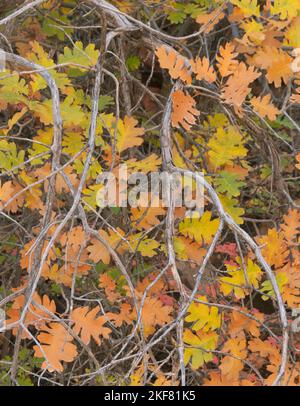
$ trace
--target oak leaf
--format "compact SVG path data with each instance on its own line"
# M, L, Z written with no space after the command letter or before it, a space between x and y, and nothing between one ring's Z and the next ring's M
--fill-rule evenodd
M245 359L247 355L246 340L244 334L242 334L236 337L228 339L221 350L232 355L226 355L223 359L220 365L220 369L223 375L227 377L228 380L236 381L239 377L240 372L243 370L244 366L243 360Z
M184 260L190 260L194 261L198 264L200 264L206 252L206 250L205 249L201 247L201 245L195 242L191 239L181 236L175 236L174 239L173 243L174 245L174 249L179 259Z
M161 207L153 207L143 208L144 207L133 208L132 206L131 211L132 213L131 220L137 229L141 229L148 230L155 226L160 224L161 221L157 217L165 215L165 209Z
M142 317L142 322L145 336L147 337L155 332L155 326L162 326L172 321L172 316L173 308L172 306L164 305L158 298L154 297L146 297L141 313Z
M75 41L73 49L67 48L69 47L64 47L64 54L60 54L58 57L58 64L71 64L70 68L69 75L74 76L80 76L76 71L81 71L85 72L87 70L84 67L88 68L95 65L98 59L99 55L99 51L95 49L95 45L91 43L84 49L81 41ZM77 64L83 67L72 67L72 64Z
M280 227L284 235L285 240L288 242L288 246L290 247L294 245L297 245L297 236L299 235L300 231L300 214L299 210L295 209L290 209L287 214L283 217L283 223Z
M180 128L180 124L185 130L189 131L196 122L196 117L201 113L195 108L196 102L190 95L186 94L180 90L176 90L172 95L172 113L171 118L173 127Z
M290 19L297 16L300 10L300 5L298 1L299 0L288 0L290 1L282 0L274 0L274 2L272 2L270 10L272 15L276 15L278 14L281 20Z
M156 249L160 247L160 243L154 239L148 238L143 238L143 233L138 233L128 237L128 240L133 251L137 251L141 253L142 256L148 257L152 257L156 255L157 255Z
M73 338L62 324L58 323L50 323L49 326L45 326L43 329L44 331L37 336L37 340L39 341L40 345L33 345L34 352L35 357L40 357L44 358L46 355L46 359L41 366L51 372L55 371L59 372L63 372L63 368L62 361L68 362L72 362L77 355L77 350L76 346L72 342Z
M190 329L185 329L183 335L183 342L189 346L185 346L184 353L184 362L186 366L190 362L193 369L197 369L201 367L204 363L212 361L213 357L213 353L211 351L216 349L217 344L218 340L218 336L215 332L211 332L205 333L200 330L194 334Z
M255 111L263 118L267 118L271 121L275 121L277 117L277 116L280 112L279 111L273 104L271 101L271 96L270 94L262 97L253 97L250 102Z
M258 0L231 0L231 3L235 5L240 8L245 16L246 17L255 16L259 17L260 13L260 7L258 4Z
M194 238L196 242L209 244L212 240L212 239L218 228L219 224L219 219L211 220L212 212L206 211L201 218L186 218L181 222L179 224L179 229L180 233L190 238Z
M202 59L198 57L194 60L190 60L190 63L193 71L196 75L196 79L199 80L205 80L209 83L212 83L216 81L216 74L213 67L211 66L210 65L208 58L204 57Z
M225 193L230 197L234 196L235 197L239 196L240 194L240 190L244 185L245 187L246 183L240 180L236 174L225 171L221 171L216 179L214 183L216 186L217 191L221 193Z
M33 296L33 303L30 304L26 317L23 323L26 327L33 326L38 330L42 330L45 326L48 321L51 320L51 316L47 311L47 310L51 313L56 313L56 307L55 302L45 295L41 298L36 291ZM10 309L7 310L7 325L18 321L22 310L25 303L25 296L20 294L14 301ZM22 334L22 338L30 338L30 335L23 328ZM14 335L17 335L18 327L12 329ZM41 309L39 305L43 306L46 310Z
M218 8L208 13L202 13L196 17L196 22L199 24L203 25L202 30L205 26L204 33L210 33L219 22L224 18L225 14L219 9L221 8Z
M231 43L227 42L225 46L221 46L219 50L219 55L216 56L217 64L217 66L222 77L226 77L232 74L235 70L237 68L238 62L235 58L239 55L235 51L235 46Z
M238 206L239 204L238 200L234 198L227 195L219 195L219 198L223 207L223 208L227 214L229 214L237 224L243 224L244 220L242 216L244 215L245 211L244 209Z
M185 317L185 321L190 322L188 323L193 323L192 329L196 331L201 330L204 332L211 331L215 330L221 326L221 315L220 315L217 307L204 304L193 301L187 310L188 315ZM201 301L207 302L207 298L204 296L200 296L198 299Z
M136 127L138 123L138 121L132 117L125 116L124 120L119 119L117 127L118 128L117 143L117 149L119 153L120 153L127 149L132 147L141 145L145 141L141 138L144 133L144 128L140 128ZM114 130L111 130L111 134L114 134Z
M245 297L247 293L247 289L246 288L249 283L250 287L258 288L259 281L261 280L263 274L260 268L249 258L248 259L244 270L241 258L236 258L237 264L226 264L227 272L229 276L224 276L220 278L220 290L227 296L233 292L237 299L241 299Z
M89 258L95 263L101 261L105 264L110 264L110 253L107 247L100 241L96 238L94 236L91 240L91 245L88 246L87 249L89 253ZM99 236L104 240L114 249L118 246L124 234L123 230L117 227L116 232L110 229L109 229L108 233L104 230L99 230ZM120 248L121 250L121 245Z
M271 297L275 298L275 293L271 281L267 280L262 283L260 290L268 295L262 295L262 299L266 301L267 300ZM276 280L280 293L282 293L286 284L288 283L288 277L286 272L284 271L278 271L275 276Z
M232 311L230 318L229 329L231 337L239 336L243 331L247 331L254 337L259 337L260 333L260 329L261 323L264 319L264 315L258 311L249 312L251 317L252 316L259 320L258 321L238 311ZM248 313L247 309L242 308L238 310L242 310L246 313Z
M89 344L92 336L98 345L102 344L101 343L100 337L108 338L111 333L111 329L103 325L108 321L108 317L103 315L97 316L98 313L101 312L100 306L97 306L90 310L88 306L80 307L73 310L70 316L71 322L74 323L73 331L80 336L83 342L87 345Z
M296 93L292 94L290 98L290 101L293 103L300 104L300 87L297 87L295 90Z
M248 68L244 62L239 62L234 72L234 75L229 76L229 77L224 87L223 87L221 95L222 99L226 101L226 103L231 104L239 108L245 100L249 93L250 93L250 89L249 85L261 75L261 73L255 70L253 66L249 67Z
M116 301L121 297L120 292L117 291L117 283L107 272L102 274L99 277L99 287L103 289L104 289L107 299L112 303Z
M268 230L267 234L263 236L257 238L257 242L262 246L261 251L263 256L270 266L275 266L276 268L281 267L286 263L289 253L287 247L287 243L282 232L278 231L274 228Z
M170 76L174 79L180 79L188 84L192 83L191 82L191 72L190 67L187 60L171 48L163 46L157 48L155 53L158 58L161 68L168 69Z
M14 191L15 189L13 185L12 181L8 181L2 184L0 182L0 207L2 210L3 205L9 201L12 197L14 195Z
M277 56L274 60L271 66L268 67L267 72L266 78L267 78L269 83L274 83L274 87L280 87L282 82L283 82L287 85L293 74L291 66L292 58L286 53L282 51L278 51Z
M120 327L123 323L128 324L132 324L133 318L133 314L132 306L128 303L123 303L120 305L120 309L119 313L117 313L107 312L106 315L114 324L116 327Z
M231 164L235 158L242 158L246 156L248 150L244 147L243 136L232 126L230 126L226 129L219 127L209 141L207 145L209 149L208 155L215 167L218 167L227 164Z

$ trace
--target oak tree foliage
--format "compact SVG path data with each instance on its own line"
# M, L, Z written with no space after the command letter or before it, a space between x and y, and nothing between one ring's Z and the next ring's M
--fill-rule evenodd
M68 384L73 385L216 385L259 386L276 384L300 385L300 339L294 310L300 306L300 213L299 209L300 143L300 2L296 0L210 0L76 1L46 0L28 8L30 2L5 2L0 11L0 45L4 62L0 61L0 220L1 307L7 315L1 331L0 385ZM106 185L100 180L103 172L115 174L117 189L122 188L120 167L127 165L128 172L149 175L153 172L172 171L203 173L206 180L203 213L197 217L188 216L189 207L165 207L161 199L159 207L99 207L96 194ZM10 19L14 12L26 8ZM101 91L97 97L97 80ZM141 197L149 203L147 194Z

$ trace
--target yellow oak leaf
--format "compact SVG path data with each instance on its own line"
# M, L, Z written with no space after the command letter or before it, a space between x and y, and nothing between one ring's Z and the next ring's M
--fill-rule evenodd
M132 117L125 116L124 120L119 120L117 126L118 130L116 147L119 153L123 152L127 149L132 147L141 145L143 142L144 128L140 128L136 127L138 123L138 121ZM111 134L113 137L114 133L114 129L112 129Z
M232 163L234 159L238 158L242 158L246 156L248 150L244 147L243 136L232 126L230 126L226 129L221 127L217 129L217 130L209 141L207 145L209 149L208 156L216 168L223 165Z
M205 211L201 218L185 218L183 221L179 223L179 229L180 233L190 238L195 239L196 242L209 244L212 240L212 239L218 228L219 224L219 219L210 220L212 213L208 211Z
M247 285L250 287L258 288L259 282L261 279L263 274L260 268L249 258L248 259L244 269L240 258L236 258L237 264L226 264L227 272L229 276L224 276L220 278L220 290L227 296L233 293L237 299L241 299L245 297L248 293Z
M190 322L188 323L193 323L192 329L196 331L201 330L204 332L211 331L215 330L221 326L221 315L220 315L217 307L204 304L193 301L187 310L188 315L185 317L185 321ZM198 299L205 302L209 302L205 296L200 296Z
M204 363L212 361L213 357L213 353L211 351L216 349L217 344L218 340L218 336L215 332L211 332L205 333L200 330L194 334L190 329L185 329L183 335L183 340L186 345L184 351L184 362L186 366L190 362L193 369L197 369L201 367Z

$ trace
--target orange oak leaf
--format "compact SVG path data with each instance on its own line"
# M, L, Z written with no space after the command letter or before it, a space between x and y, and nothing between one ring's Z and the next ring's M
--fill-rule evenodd
M3 183L3 185L2 186L0 182L0 209L12 198L15 193L15 189L13 185L12 181L8 180L10 181Z
M120 327L123 323L130 324L132 324L133 319L133 315L132 306L128 303L122 303L120 306L120 312L118 313L114 313L110 312L106 313L106 316L113 322L116 327Z
M296 159L298 163L296 164L296 168L300 170L300 154L297 154L296 157Z
M264 340L264 341L259 338L254 338L248 342L248 348L251 352L255 353L259 353L260 356L267 359L268 363L279 365L280 361L280 350L276 342L271 341L271 339Z
M249 85L256 79L261 75L253 66L247 67L244 62L240 62L236 68L233 75L230 76L227 81L225 86L223 87L221 96L228 104L232 104L238 107L240 107L245 100L250 91Z
M285 240L283 232L278 232L275 228L269 229L267 235L262 236L257 238L257 241L262 247L261 251L265 259L272 267L273 264L276 268L281 267L286 263L289 253L287 249L287 244Z
M238 380L240 372L243 370L244 366L243 360L245 359L247 355L246 340L243 333L237 337L228 339L225 343L223 347L223 352L231 354L225 356L222 360L220 365L220 369L223 375L228 379L232 381Z
M11 181L7 181L1 185L1 181L0 184L0 209L2 209L5 204L15 195L22 190L22 188L19 184L15 184ZM24 194L20 194L15 198L5 207L5 211L11 212L13 213L17 212L20 207L24 204L25 199Z
M86 238L84 230L82 226L75 226L67 232L63 233L61 236L60 241L63 247L73 248L74 249L77 253L85 242Z
M274 87L281 87L282 80L287 85L293 74L291 67L292 58L286 53L277 49L277 54L272 64L268 67L267 72L266 78L267 78L269 83L274 83Z
M249 64L251 63L257 67L261 68L266 70L269 66L271 66L275 58L276 52L277 54L277 50L275 47L267 46L266 47L262 47L258 49L257 50L253 56L248 59Z
M190 67L186 59L179 54L173 49L162 46L157 48L155 52L158 58L161 68L168 69L170 76L174 79L180 79L184 82L191 84L191 72Z
M71 321L74 322L73 331L80 336L82 340L86 345L90 343L92 336L99 346L101 342L100 337L108 338L111 332L110 328L103 326L108 321L108 317L103 315L97 316L98 313L101 312L100 306L97 306L91 310L90 310L88 306L80 307L73 310L70 316Z
M172 95L172 105L173 109L171 117L172 121L172 126L178 128L181 126L188 131L190 130L192 125L196 124L196 119L195 117L199 115L199 111L195 107L196 101L189 95L180 90L176 90Z
M172 321L171 313L173 312L173 307L164 304L158 299L154 297L146 297L142 310L142 322L145 336L147 337L155 332L155 326L162 326Z
M91 266L88 262L89 257L87 249L85 248L86 242L86 236L82 226L76 226L67 232L66 232L61 235L60 242L63 248L63 251L61 255L61 259L65 261L62 267L58 269L55 263L54 266L44 272L43 276L50 279L53 279L58 283L59 280L67 286L70 286L70 282L72 278L75 269L78 276L87 274L91 267ZM55 278L55 273L57 270L57 281Z
M264 47L259 49L249 61L251 61L257 66L267 71L266 77L269 83L274 83L275 87L281 87L282 80L286 85L293 75L291 64L293 60L288 54L282 50L275 47Z
M113 303L119 299L121 295L120 294L117 290L117 286L115 281L108 273L104 273L100 275L99 280L99 287L103 289L108 300Z
M218 371L210 371L209 377L205 379L204 380L204 386L239 386L239 380L234 380L234 381L231 379L226 375L222 375L222 373Z
M287 241L289 246L297 245L297 236L299 235L300 231L300 214L299 210L294 209L290 209L287 214L283 217L283 223L280 227L284 235L285 240Z
M96 238L91 238L91 244L86 248L89 253L89 258L95 263L101 261L105 264L110 264L110 253L103 243ZM104 240L108 242L113 249L117 247L122 239L125 233L119 228L117 228L117 233L116 233L110 229L108 233L103 230L99 230L99 236ZM120 246L118 251L122 253L122 247Z
M300 288L300 278L299 265L296 265L296 263L287 263L284 267L279 270L286 276L287 282L282 289L282 295L283 299L287 304L291 308L299 308L300 300L299 292Z
M290 98L290 101L293 103L300 104L300 87L298 87L295 89L295 93L292 94Z
M293 61L291 65L291 70L292 68L293 73L299 73L300 71L300 48L295 48L292 53L292 55L296 58ZM297 25L298 25L300 21L298 17L296 24Z
M63 372L63 366L61 361L70 362L74 360L77 355L77 350L76 346L72 342L73 338L68 332L64 326L59 323L50 323L49 326L45 326L43 329L44 331L37 336L37 340L39 341L40 345L33 346L35 358L36 357L46 358L41 367L47 369L51 372L55 371L59 372Z
M260 322L262 322L264 318L263 314L258 311L249 315L255 317L258 321L254 319L247 316L247 309L241 308L240 310L245 312L246 314L241 313L237 311L233 311L230 316L230 320L229 329L231 337L239 336L241 332L246 331L250 333L254 337L258 337L260 334Z
M197 16L196 21L199 24L203 25L202 30L204 27L204 33L208 33L212 31L217 24L223 19L225 15L221 10L222 9L218 8L209 13L204 13Z
M151 284L157 275L154 273L152 274L147 276L137 283L136 289L136 293L138 297L142 297L146 288ZM167 286L163 279L159 279L150 289L148 287L148 294L150 295L157 296L161 293L165 293Z
M253 97L250 102L253 108L261 117L266 118L266 116L269 120L274 121L276 120L278 113L279 115L279 110L275 107L271 101L271 95L269 94L262 97Z
M45 165L39 168L34 171L35 176L37 176L38 180L40 180L46 178L51 172L51 168L50 163L46 163ZM58 194L60 194L65 191L69 190L67 185L61 173L58 173L56 179L55 189ZM76 174L75 174L70 166L67 166L63 171L69 178L73 186L76 188L79 182L79 181ZM49 183L48 179L46 179L44 183L44 188L46 192L48 191Z
M131 219L133 223L137 229L141 229L148 230L153 227L160 224L161 221L157 217L165 215L165 209L161 207L143 207L133 208L132 206L131 210L132 214Z
M239 55L235 51L235 46L231 43L226 43L225 46L221 46L219 50L219 55L216 56L217 64L217 66L222 77L226 77L232 74L235 70L237 68L238 62L235 58Z
M42 298L35 292L33 296L33 303L30 305L24 322L23 322L26 327L33 326L37 329L43 329L48 321L51 320L51 316L47 311L40 308L39 305L41 305L46 308L49 312L54 313L56 312L56 306L54 301L49 299L48 295L44 295ZM14 301L10 309L7 310L7 317L8 315L7 325L18 321L25 302L25 296L20 294ZM30 338L30 336L24 329L22 333L22 338ZM18 334L17 333L18 329L17 327L12 330L14 335Z
M199 80L205 80L209 83L212 83L216 81L216 74L213 67L211 66L210 65L208 58L204 57L202 59L198 57L194 60L190 60L190 63L193 71L196 75L196 79Z
M35 238L25 244L20 252L21 257L20 264L21 268L26 269L28 273L31 269L32 264L33 260L32 248L36 242ZM42 270L47 269L45 268L49 266L51 260L55 260L57 257L55 250L52 246L45 261ZM46 240L43 245L42 252L43 254L48 244Z
M206 249L205 249L198 243L189 238L181 236L178 236L174 237L174 248L177 255L179 259L184 260L191 260L196 262L194 263L200 264L206 252Z

